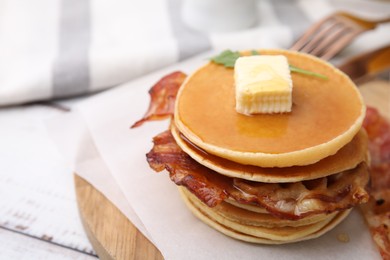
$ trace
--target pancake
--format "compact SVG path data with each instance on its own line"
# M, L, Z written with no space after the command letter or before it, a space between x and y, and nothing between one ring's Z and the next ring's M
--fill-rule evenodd
M269 228L278 227L296 227L303 226L319 222L336 215L336 212L329 214L319 214L307 217L297 220L290 220L277 218L271 215L267 212L263 213L255 212L241 207L243 204L236 206L226 202L224 202L213 208L216 213L231 221L239 223L246 225L255 226L260 226Z
M201 202L184 188L179 187L180 194L187 207L192 211L192 213L202 221L213 228L222 233L233 238L247 242L263 244L280 244L291 243L315 238L320 236L329 231L343 220L351 212L348 210L338 213L334 217L333 215L326 219L314 224L310 224L306 226L293 228L289 227L281 228L256 228L251 226L233 223L226 219L215 213L208 207Z
M242 115L235 111L235 91L233 75L234 70L211 62L202 67L185 80L179 91L175 107L175 123L181 133L193 143L209 153L238 163L266 167L284 167L313 164L328 156L335 154L338 150L351 141L361 127L365 112L365 107L360 94L351 80L344 74L329 64L312 56L295 52L279 50L260 50L260 54L281 54L286 56L290 64L300 68L317 72L327 76L329 80L324 80L292 72L293 85L293 107L291 113L279 114L260 114L249 116Z
M361 162L366 160L367 156L367 145L368 147L367 135L363 129L359 131L355 137L347 145L343 147L334 155L327 157L312 165L300 166L295 166L284 168L275 167L273 168L267 168L249 165L244 165L213 155L194 145L183 136L179 132L176 126L172 123L171 130L176 142L180 147L184 151L199 163L221 174L231 177L235 177L253 181L278 183L294 182L315 179L354 168Z
M233 199L229 198L228 198L223 201L227 203L228 203L236 207L237 207L250 211L259 213L263 213L264 214L269 212L264 208L259 206L248 204L239 203Z

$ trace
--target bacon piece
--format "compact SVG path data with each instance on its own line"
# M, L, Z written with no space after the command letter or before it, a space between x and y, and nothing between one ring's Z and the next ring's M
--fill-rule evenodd
M375 108L369 107L368 106L365 120L363 125L367 131L369 139L369 148L372 160L371 171L370 199L368 204L360 206L368 225L373 239L378 247L383 259L390 259L390 123L383 117L379 113Z
M239 179L234 179L234 185L243 192L253 195L252 202L266 208L268 212L280 218L298 219L315 214L328 213L344 210L352 207L358 204L367 202L369 198L368 194L364 188L369 180L367 165L363 162L358 165L355 169L349 170L329 176L313 180L291 183L267 183L255 182Z
M365 218L368 225L370 229L371 235L376 244L383 259L390 259L390 189L383 189L383 190L372 192L369 203L360 206Z
M153 138L154 145L152 150L146 155L149 164L151 168L158 172L167 169L170 174L170 178L175 184L184 186L194 194L201 200L211 207L215 206L228 197L225 190L227 185L229 185L229 180L225 177L218 174L213 174L212 171L197 163L184 152L176 143L170 131L168 130Z
M161 120L166 119L173 115L174 111L174 105L176 97L178 90L184 81L187 75L179 71L170 74L166 76L161 79L149 90L150 98L151 98L148 110L147 111L143 118L134 123L130 128L134 128L140 126L147 121L157 120Z
M374 190L379 190L383 188L390 188L390 125L383 116L382 117L376 109L368 106L363 126L366 130L368 134L369 142L369 149L371 156L371 183L372 181L371 188Z
M178 185L184 186L210 207L216 206L227 198L231 198L241 203L257 205L263 207L276 217L294 220L303 218L310 215L324 213L329 213L338 210L343 210L368 200L368 196L364 188L368 181L368 173L363 162L356 171L351 170L328 177L304 182L282 184L262 183L243 180L222 175L196 162L177 145L170 131L165 131L154 138L154 147L147 155L148 162L152 169L160 172L165 168L170 174L171 180Z

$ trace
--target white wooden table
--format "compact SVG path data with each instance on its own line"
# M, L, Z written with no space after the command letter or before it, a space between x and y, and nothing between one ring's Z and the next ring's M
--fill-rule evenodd
M84 232L79 218L75 195L72 170L64 161L47 134L44 124L44 120L65 112L52 107L37 104L31 105L0 109L0 259L97 259L96 255ZM61 103L70 106L78 100L70 100ZM72 126L64 125L65 129Z

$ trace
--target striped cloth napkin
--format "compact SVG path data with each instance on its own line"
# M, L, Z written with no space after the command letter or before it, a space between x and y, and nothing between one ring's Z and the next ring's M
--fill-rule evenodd
M351 0L258 0L258 23L254 27L244 30L224 33L206 33L191 29L182 21L181 10L182 0L113 0L109 1L99 0L0 0L0 106L19 104L36 101L69 97L91 93L115 86L167 65L180 61L208 50L269 48L288 48L296 37L315 21L324 16L341 9L374 18L390 14L390 4L385 1ZM370 47L380 44L376 40L390 39L389 28L385 25L374 38ZM360 44L355 46L366 48L367 44Z

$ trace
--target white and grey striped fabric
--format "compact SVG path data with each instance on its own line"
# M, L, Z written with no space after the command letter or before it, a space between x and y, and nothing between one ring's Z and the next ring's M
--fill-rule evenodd
M308 26L318 19L338 9L343 9L374 18L390 14L390 3L385 1L351 0L258 0L259 21L255 27L240 31L225 33L206 33L193 30L183 23L180 13L182 0L33 0L0 0L0 106L87 94L112 87L162 67L211 49L218 51L224 49L248 49L269 47L278 48L288 48L296 37L302 33ZM390 38L389 27L384 26L377 39Z

